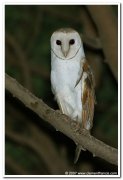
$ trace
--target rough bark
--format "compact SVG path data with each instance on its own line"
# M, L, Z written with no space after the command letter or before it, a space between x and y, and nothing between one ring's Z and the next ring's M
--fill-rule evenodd
M47 105L40 99L33 95L29 90L25 88L21 85L14 79L10 77L10 76L6 74L5 79L5 88L15 97L20 100L23 104L34 112L40 117L44 120L49 123L57 130L61 132L70 138L77 144L79 144L86 149L92 153L94 157L96 156L101 158L113 164L117 165L118 163L118 150L106 144L92 136L85 132L87 131L84 130L79 128L77 123L73 121L68 117L67 116L62 114L58 111L56 111L51 108Z

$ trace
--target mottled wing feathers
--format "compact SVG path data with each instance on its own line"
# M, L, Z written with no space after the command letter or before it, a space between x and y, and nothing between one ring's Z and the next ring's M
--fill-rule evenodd
M93 124L94 108L95 101L94 82L93 75L89 66L87 62L85 61L83 65L83 77L82 82L83 80L82 87L83 85L82 92L82 127L88 130L90 130Z

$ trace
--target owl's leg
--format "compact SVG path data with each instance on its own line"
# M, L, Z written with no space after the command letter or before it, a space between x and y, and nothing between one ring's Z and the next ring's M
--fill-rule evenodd
M80 124L80 119L77 111L75 111L72 115L71 119L72 117L72 121L73 119L76 123L76 126L75 131L79 129L81 125L80 126L81 122Z

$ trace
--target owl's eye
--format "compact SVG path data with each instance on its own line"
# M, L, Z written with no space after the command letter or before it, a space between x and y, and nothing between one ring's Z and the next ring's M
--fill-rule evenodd
M56 40L56 44L59 45L61 45L62 44L60 40Z
M69 42L70 45L73 45L75 42L74 38L73 40L72 38Z

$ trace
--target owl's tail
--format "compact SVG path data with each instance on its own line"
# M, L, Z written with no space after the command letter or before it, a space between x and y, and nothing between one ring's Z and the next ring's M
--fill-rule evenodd
M81 146L79 145L77 145L75 152L74 164L76 164L79 158L81 151Z
M81 150L85 151L87 150L80 145L77 145L75 152L74 164L76 164L79 158L81 151Z

